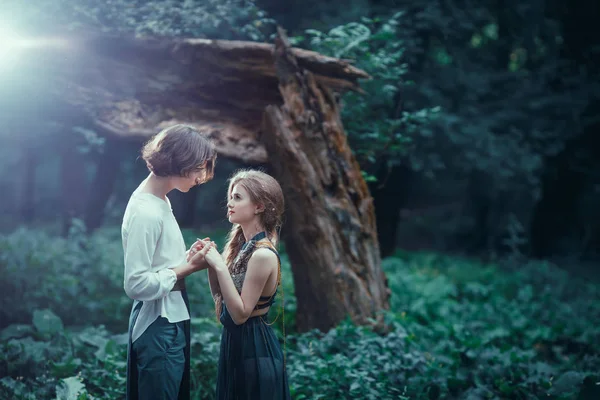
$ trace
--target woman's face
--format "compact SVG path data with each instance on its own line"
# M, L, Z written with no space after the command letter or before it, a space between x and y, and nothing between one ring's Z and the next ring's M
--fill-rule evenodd
M258 206L253 203L247 191L243 186L236 184L232 189L227 205L228 211L227 215L229 222L237 224L244 224L250 222L256 217L258 210Z

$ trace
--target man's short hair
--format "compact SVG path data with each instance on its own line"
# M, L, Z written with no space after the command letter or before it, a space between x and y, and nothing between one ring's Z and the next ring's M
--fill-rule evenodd
M158 176L164 177L173 176L189 176L192 172L202 169L206 169L206 180L212 180L217 153L214 145L206 133L188 125L178 124L164 129L149 140L143 147L141 152L149 170Z

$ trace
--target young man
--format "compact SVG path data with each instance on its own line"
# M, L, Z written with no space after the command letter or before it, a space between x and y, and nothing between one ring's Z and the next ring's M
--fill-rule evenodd
M124 291L134 301L130 317L127 374L127 400L190 399L189 375L190 363L189 306L184 277L208 267L204 257L210 246L206 246L188 259L183 237L166 194L175 189L187 193L192 187L206 182L213 177L216 155L215 147L208 138L193 127L182 125L175 125L165 129L152 138L142 149L142 156L151 172L132 194L125 211L122 227L122 237L124 253Z

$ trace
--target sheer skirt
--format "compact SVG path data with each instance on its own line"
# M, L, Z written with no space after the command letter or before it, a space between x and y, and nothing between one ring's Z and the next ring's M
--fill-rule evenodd
M289 400L290 396L287 375L285 369L283 353L273 329L269 326L267 316L249 318L246 322L240 325L235 325L224 303L220 319L224 327L221 339L216 392L217 398L223 400L243 399L262 400Z

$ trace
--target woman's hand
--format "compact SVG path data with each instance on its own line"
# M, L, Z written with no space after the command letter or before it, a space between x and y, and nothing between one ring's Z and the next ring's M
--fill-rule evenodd
M210 239L211 238L207 237L203 239L197 239L195 243L193 243L187 253L186 260L188 263L192 257L199 251L202 250L207 243L210 243Z
M200 245L197 245L190 250L188 256L188 263L194 267L194 272L199 271L208 268L209 265L206 258L207 253L213 248L213 242L204 242Z
M210 246L210 247L206 253L205 259L209 266L217 272L227 269L224 261L221 255L217 250L213 241Z

